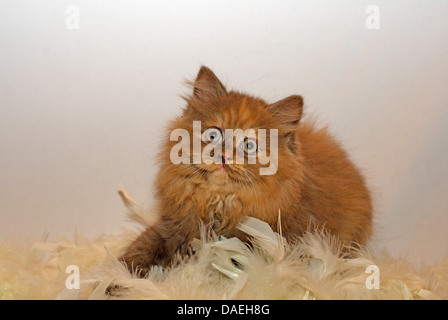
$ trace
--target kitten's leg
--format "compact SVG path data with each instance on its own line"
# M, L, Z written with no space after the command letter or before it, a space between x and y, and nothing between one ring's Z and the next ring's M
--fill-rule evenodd
M176 253L186 254L190 243L198 233L197 228L197 224L192 221L177 221L168 218L164 218L154 225L149 227L129 246L120 260L126 264L130 271L136 272L139 277L144 277L152 265L158 265L164 267L170 266Z

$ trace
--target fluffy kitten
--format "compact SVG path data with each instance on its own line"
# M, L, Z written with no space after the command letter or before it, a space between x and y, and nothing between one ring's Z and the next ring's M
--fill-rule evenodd
M177 250L182 254L187 252L190 242L199 235L199 222L214 223L214 229L219 235L245 237L236 227L247 216L252 216L268 223L277 231L278 214L280 209L283 235L291 242L311 226L328 230L345 243L365 244L371 233L372 215L371 199L362 176L338 144L325 129L316 129L311 122L301 121L303 105L302 96L294 95L272 104L251 96L234 91L228 91L209 68L202 66L193 84L193 94L185 98L187 105L181 116L170 123L168 136L159 157L160 169L155 183L160 216L159 221L145 230L128 248L122 258L129 268L146 271L153 265L169 266ZM225 129L278 129L278 171L271 175L259 175L262 164L228 164L227 154L213 155L223 159L223 164L173 164L169 153L178 142L169 140L169 134L175 129L184 129L193 135L193 121L201 121L202 132L213 127L212 141L218 135L224 135ZM201 150L208 144L202 141ZM194 152L188 155L193 158Z

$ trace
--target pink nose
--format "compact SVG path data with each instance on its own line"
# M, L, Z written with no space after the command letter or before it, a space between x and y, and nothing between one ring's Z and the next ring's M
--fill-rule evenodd
M226 155L226 153L224 152L221 153L222 163L224 164L229 162L232 161L232 156L230 155Z

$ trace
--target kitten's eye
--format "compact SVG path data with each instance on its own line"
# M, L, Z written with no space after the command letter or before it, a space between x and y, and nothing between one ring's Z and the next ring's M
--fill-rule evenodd
M210 128L206 130L203 135L203 140L206 142L212 143L216 143L220 142L222 138L222 134L220 129L218 128Z
M257 152L258 148L257 144L255 139L251 138L245 138L243 142L242 143L242 148L245 154L251 156L249 155L253 155Z

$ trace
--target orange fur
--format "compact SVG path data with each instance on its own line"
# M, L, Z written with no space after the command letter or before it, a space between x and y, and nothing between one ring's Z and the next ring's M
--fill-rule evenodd
M279 209L281 213L283 234L289 242L298 237L311 226L328 230L339 238L342 242L364 244L371 234L372 210L370 196L362 176L339 145L325 129L315 129L311 122L301 121L303 102L301 96L292 96L271 105L260 99L233 91L228 92L209 68L202 67L193 86L193 94L185 98L187 105L182 115L169 124L169 132L177 128L182 128L192 132L193 120L201 120L202 131L212 127L227 129L279 129L278 149L279 161L277 174L263 176L259 175L260 164L235 164L226 166L225 174L219 170L220 164L184 164L174 165L170 160L170 150L177 142L165 141L159 159L160 168L156 181L156 194L161 215L160 221L146 230L126 251L122 259L131 267L146 270L154 264L168 266L177 250L185 254L192 239L198 236L200 221L210 225L219 235L244 237L237 229L238 224L248 215L267 222L276 231Z

